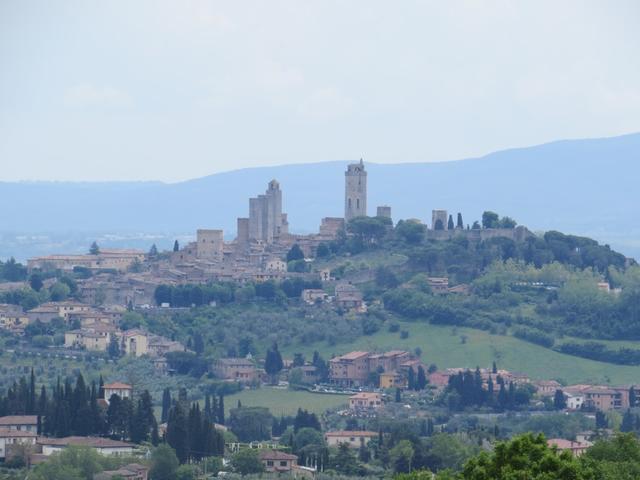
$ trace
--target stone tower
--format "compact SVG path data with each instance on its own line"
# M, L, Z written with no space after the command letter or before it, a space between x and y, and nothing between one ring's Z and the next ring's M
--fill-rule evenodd
M362 158L359 163L350 164L345 174L345 223L355 217L367 215L367 177Z

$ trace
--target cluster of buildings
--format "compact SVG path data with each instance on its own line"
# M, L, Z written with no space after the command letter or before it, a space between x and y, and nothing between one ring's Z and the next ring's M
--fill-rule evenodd
M416 373L419 367L426 368L420 360L413 358L409 352L401 350L394 350L383 353L373 353L365 351L355 351L329 359L329 375L332 383L345 387L358 387L370 383L371 375L375 374L379 376L379 388L403 387L406 383L406 379L410 368Z

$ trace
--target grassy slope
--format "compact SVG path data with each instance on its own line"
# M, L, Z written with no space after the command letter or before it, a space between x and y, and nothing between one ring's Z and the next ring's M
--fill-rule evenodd
M569 383L600 383L625 384L640 381L640 367L621 366L598 362L562 354L509 336L491 335L487 332L478 330L458 327L453 335L454 327L432 325L421 323L401 323L401 329L409 332L409 338L401 339L399 333L379 332L374 335L360 338L353 343L331 346L320 344L302 350L309 356L315 348L326 358L353 350L380 350L398 348L412 351L418 346L422 349L422 358L427 364L435 363L440 369L450 367L490 367L494 358L500 367L514 371L523 372L535 379L554 379ZM285 353L290 354L297 349L291 348ZM461 336L466 336L466 343L462 343ZM608 342L613 346L617 342Z
M292 391L285 389L279 389L268 387L264 387L256 390L244 390L236 394L225 397L225 408L227 412L232 408L237 407L237 401L240 400L243 406L260 406L269 408L272 414L277 417L284 415L295 415L298 408L303 408L315 413L319 414L330 408L346 405L348 402L348 396L342 395L316 394L304 391Z

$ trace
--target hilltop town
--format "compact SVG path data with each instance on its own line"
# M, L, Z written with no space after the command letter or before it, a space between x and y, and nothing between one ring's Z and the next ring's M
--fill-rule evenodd
M55 254L29 259L25 267L11 259L0 266L0 324L3 334L3 366L0 406L0 459L17 466L50 465L52 454L84 447L123 462L107 462L94 478L148 478L150 448L165 441L180 461L203 473L211 458L225 458L216 470L244 473L274 472L310 477L331 471L347 475L375 475L384 471L404 472L409 461L434 471L461 467L463 460L535 422L536 415L547 420L541 427L550 437L548 445L580 457L599 439L609 439L617 430L637 431L640 351L600 341L639 337L631 318L640 278L636 262L590 239L553 232L535 234L512 219L487 210L481 219L465 224L462 213L433 209L428 224L416 219L393 220L391 206L376 206L375 216L368 216L366 166L361 159L344 171L344 216L322 218L317 234L292 234L279 181L271 179L264 194L249 199L248 218L238 218L234 239L215 227L196 230L194 241L168 251L103 248L94 241L85 255ZM489 361L464 354L480 337L497 339ZM546 370L507 350L500 343L558 362L556 370ZM447 442L460 456L417 457L419 449L433 450L438 442ZM67 420L70 411L86 411L88 423ZM460 425L465 417L475 418L472 427ZM607 366L603 375L593 365L599 362ZM448 351L438 350L438 342L447 342ZM504 367L503 361L524 369ZM413 453L399 452L408 445Z

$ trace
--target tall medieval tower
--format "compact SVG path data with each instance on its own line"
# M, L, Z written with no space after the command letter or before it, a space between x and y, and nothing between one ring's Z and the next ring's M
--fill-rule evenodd
M355 217L367 215L367 177L362 158L359 163L350 164L345 174L345 223Z

